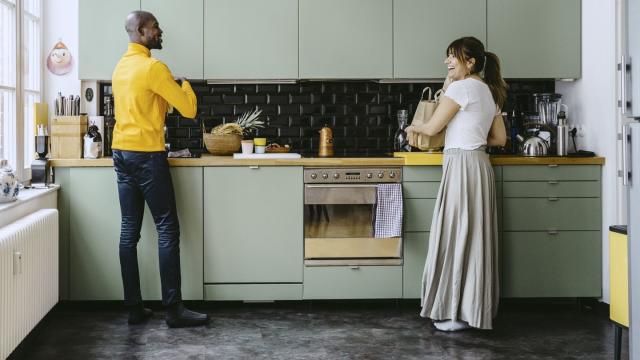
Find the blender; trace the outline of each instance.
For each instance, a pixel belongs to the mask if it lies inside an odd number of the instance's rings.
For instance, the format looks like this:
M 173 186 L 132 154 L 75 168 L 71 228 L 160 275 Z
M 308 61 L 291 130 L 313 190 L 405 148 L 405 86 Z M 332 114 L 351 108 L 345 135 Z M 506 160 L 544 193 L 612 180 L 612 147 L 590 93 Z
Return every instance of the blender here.
M 539 113 L 539 118 L 538 122 L 541 124 L 548 125 L 554 128 L 558 125 L 557 115 L 560 110 L 561 103 L 561 99 L 562 95 L 555 93 L 533 93 L 535 109 Z

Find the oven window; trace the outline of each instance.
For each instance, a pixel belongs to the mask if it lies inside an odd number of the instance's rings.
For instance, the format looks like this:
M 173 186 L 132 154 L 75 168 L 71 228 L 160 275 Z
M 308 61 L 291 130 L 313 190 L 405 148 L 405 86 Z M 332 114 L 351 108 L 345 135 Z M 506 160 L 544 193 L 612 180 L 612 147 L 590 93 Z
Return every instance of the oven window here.
M 366 238 L 374 236 L 374 229 L 373 225 L 375 213 L 375 209 L 373 205 L 369 204 L 307 204 L 304 209 L 304 225 L 305 237 L 310 238 Z

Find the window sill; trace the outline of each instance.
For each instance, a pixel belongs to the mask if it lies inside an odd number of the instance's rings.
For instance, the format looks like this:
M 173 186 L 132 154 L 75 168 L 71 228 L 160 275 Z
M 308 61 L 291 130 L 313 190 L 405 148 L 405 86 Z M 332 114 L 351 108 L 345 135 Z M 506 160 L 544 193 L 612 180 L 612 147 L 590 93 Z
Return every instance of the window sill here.
M 61 186 L 55 184 L 50 186 L 47 188 L 40 188 L 36 189 L 32 188 L 28 189 L 22 189 L 19 194 L 17 200 L 9 203 L 0 203 L 0 228 L 32 212 L 46 208 L 57 208 L 57 192 Z

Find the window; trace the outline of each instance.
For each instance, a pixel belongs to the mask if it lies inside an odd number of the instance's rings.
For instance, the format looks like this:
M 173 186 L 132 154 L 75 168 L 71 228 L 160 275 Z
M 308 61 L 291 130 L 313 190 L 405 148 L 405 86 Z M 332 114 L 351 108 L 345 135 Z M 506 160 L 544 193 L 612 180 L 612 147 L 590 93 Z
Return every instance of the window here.
M 0 0 L 0 158 L 7 159 L 22 180 L 29 177 L 24 170 L 28 169 L 33 158 L 34 148 L 33 124 L 34 120 L 34 103 L 41 100 L 43 63 L 42 50 L 42 0 Z

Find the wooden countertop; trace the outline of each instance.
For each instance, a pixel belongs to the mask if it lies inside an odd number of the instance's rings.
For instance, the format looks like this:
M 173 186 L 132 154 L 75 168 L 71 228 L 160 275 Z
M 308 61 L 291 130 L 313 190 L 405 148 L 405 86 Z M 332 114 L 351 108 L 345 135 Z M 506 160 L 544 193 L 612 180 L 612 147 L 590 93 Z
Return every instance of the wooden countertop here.
M 414 153 L 394 153 L 395 157 L 349 158 L 315 158 L 254 160 L 234 159 L 230 156 L 215 156 L 206 154 L 199 158 L 170 158 L 168 163 L 172 166 L 185 167 L 214 166 L 249 166 L 253 165 L 264 166 L 305 166 L 310 167 L 349 166 L 376 166 L 433 165 L 437 166 L 442 165 L 443 153 Z M 603 165 L 606 158 L 600 157 L 526 157 L 514 155 L 492 155 L 491 160 L 494 165 Z M 113 160 L 109 157 L 97 159 L 54 159 L 49 161 L 52 167 L 108 167 L 113 166 Z

